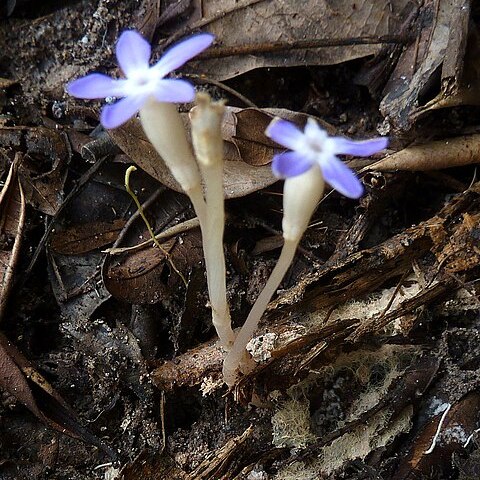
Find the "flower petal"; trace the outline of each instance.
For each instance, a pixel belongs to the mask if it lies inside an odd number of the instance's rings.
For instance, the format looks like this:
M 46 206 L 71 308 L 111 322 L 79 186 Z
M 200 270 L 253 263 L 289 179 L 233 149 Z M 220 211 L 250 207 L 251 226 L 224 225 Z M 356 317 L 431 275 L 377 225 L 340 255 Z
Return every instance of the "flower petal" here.
M 309 117 L 305 125 L 304 129 L 304 133 L 307 137 L 311 139 L 315 139 L 318 141 L 323 141 L 329 137 L 327 131 L 320 127 L 320 126 L 316 120 L 310 117 Z
M 335 152 L 338 154 L 346 154 L 364 157 L 369 156 L 386 148 L 388 144 L 388 138 L 384 137 L 380 137 L 362 141 L 356 141 L 340 137 L 332 137 L 331 141 L 335 142 Z
M 105 98 L 109 96 L 125 96 L 123 88 L 126 80 L 116 80 L 102 74 L 97 73 L 93 73 L 69 83 L 66 88 L 67 92 L 74 97 L 85 99 L 94 99 Z
M 207 48 L 213 43 L 215 36 L 208 33 L 203 33 L 201 34 L 193 35 L 180 42 L 168 49 L 154 67 L 158 74 L 163 77 L 174 70 L 178 68 L 197 55 Z
M 176 79 L 163 79 L 158 82 L 157 89 L 153 92 L 156 100 L 160 102 L 179 103 L 191 102 L 195 96 L 195 89 L 188 81 Z
M 117 42 L 116 47 L 116 56 L 119 65 L 124 74 L 128 77 L 137 70 L 145 70 L 149 68 L 149 62 L 151 54 L 151 47 L 148 41 L 143 38 L 139 33 L 134 30 L 127 30 L 122 33 Z
M 364 190 L 362 184 L 353 171 L 335 156 L 331 156 L 326 160 L 322 161 L 321 168 L 325 181 L 333 188 L 347 197 L 356 199 L 362 195 Z
M 113 104 L 104 106 L 100 116 L 100 121 L 104 128 L 109 129 L 115 128 L 123 124 L 137 113 L 146 99 L 146 95 L 141 95 L 139 96 L 128 96 Z
M 272 163 L 272 170 L 275 176 L 282 178 L 293 177 L 302 174 L 312 167 L 312 162 L 311 162 L 297 152 L 287 152 L 282 154 L 274 155 Z
M 283 146 L 292 150 L 296 150 L 303 142 L 303 134 L 299 128 L 292 123 L 277 117 L 272 120 L 265 132 L 266 136 Z

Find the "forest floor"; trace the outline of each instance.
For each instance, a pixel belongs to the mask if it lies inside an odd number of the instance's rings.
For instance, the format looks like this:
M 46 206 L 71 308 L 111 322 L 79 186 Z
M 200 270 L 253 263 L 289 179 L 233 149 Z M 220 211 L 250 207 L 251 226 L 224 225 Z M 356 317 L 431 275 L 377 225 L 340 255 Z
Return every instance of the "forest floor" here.
M 237 480 L 382 479 L 480 479 L 480 454 L 477 437 L 480 426 L 480 185 L 477 168 L 480 158 L 480 59 L 479 11 L 467 0 L 338 0 L 103 0 L 57 1 L 7 0 L 0 9 L 0 468 L 0 480 L 171 479 Z M 235 328 L 241 326 L 275 264 L 281 248 L 282 184 L 271 175 L 270 162 L 276 148 L 263 132 L 275 114 L 301 125 L 312 115 L 329 133 L 359 139 L 388 135 L 389 149 L 368 159 L 344 158 L 364 182 L 365 196 L 354 202 L 329 189 L 316 211 L 290 269 L 248 348 L 257 366 L 229 392 L 221 378 L 222 358 L 210 320 L 200 232 L 191 221 L 195 216 L 187 197 L 178 191 L 134 119 L 117 130 L 105 131 L 98 122 L 101 102 L 76 100 L 65 93 L 66 83 L 94 71 L 119 76 L 114 53 L 119 33 L 133 27 L 151 41 L 154 61 L 172 43 L 198 30 L 216 34 L 215 45 L 177 72 L 216 99 L 225 99 L 225 165 L 227 289 Z M 149 236 L 124 185 L 125 170 L 134 163 L 140 167 L 130 180 L 157 234 L 179 225 L 179 231 L 161 240 L 184 283 L 157 247 L 130 248 Z M 191 105 L 180 106 L 186 123 Z

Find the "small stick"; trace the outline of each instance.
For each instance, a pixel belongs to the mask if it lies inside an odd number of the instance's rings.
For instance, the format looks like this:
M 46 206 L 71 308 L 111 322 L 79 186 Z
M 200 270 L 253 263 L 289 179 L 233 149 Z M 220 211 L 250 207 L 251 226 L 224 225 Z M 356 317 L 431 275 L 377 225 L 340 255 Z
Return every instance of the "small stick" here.
M 195 228 L 199 228 L 199 222 L 197 216 L 195 218 L 187 220 L 171 227 L 160 233 L 154 236 L 156 240 L 164 240 Z M 104 250 L 103 253 L 107 253 L 111 255 L 116 255 L 121 254 L 126 252 L 130 252 L 140 250 L 150 245 L 152 240 L 148 240 L 136 245 L 128 247 L 114 247 Z
M 313 39 L 302 39 L 291 41 L 270 42 L 260 43 L 251 43 L 247 44 L 212 48 L 198 57 L 202 60 L 216 58 L 222 58 L 231 56 L 246 55 L 264 53 L 273 53 L 299 49 L 307 49 L 333 47 L 355 45 L 382 44 L 386 43 L 401 44 L 405 44 L 414 39 L 410 36 L 404 35 L 384 35 L 386 36 L 375 37 L 369 36 L 333 39 L 329 38 Z
M 367 171 L 387 171 L 394 170 L 417 171 L 439 170 L 447 168 L 474 164 L 480 162 L 480 134 L 474 134 L 472 135 L 462 136 L 441 140 L 434 141 L 421 145 L 411 146 L 390 155 L 362 169 L 360 173 Z
M 200 82 L 214 85 L 223 90 L 242 101 L 246 106 L 253 108 L 258 108 L 258 106 L 246 97 L 239 92 L 223 83 L 219 81 L 206 76 L 202 74 L 201 75 L 195 74 L 188 74 L 184 74 L 184 77 L 195 79 Z

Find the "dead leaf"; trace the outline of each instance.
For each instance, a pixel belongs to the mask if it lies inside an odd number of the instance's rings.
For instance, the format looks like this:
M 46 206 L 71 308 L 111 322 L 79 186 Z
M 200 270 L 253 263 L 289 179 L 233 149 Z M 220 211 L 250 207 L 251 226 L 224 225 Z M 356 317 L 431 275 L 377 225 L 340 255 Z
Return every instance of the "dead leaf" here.
M 104 247 L 114 241 L 125 224 L 125 220 L 121 219 L 117 219 L 110 222 L 95 222 L 76 225 L 59 232 L 55 232 L 52 236 L 50 247 L 55 253 L 67 255 L 76 255 L 89 252 L 89 251 Z
M 387 156 L 384 158 L 364 168 L 363 170 L 386 171 L 398 170 L 417 171 L 423 171 L 436 170 L 473 164 L 480 162 L 480 135 L 468 135 L 430 142 L 422 145 L 411 146 Z
M 459 84 L 463 71 L 463 63 L 470 13 L 469 0 L 429 0 L 423 7 L 420 16 L 417 20 L 417 24 L 422 26 L 418 40 L 409 45 L 402 54 L 392 75 L 384 91 L 385 95 L 381 103 L 380 110 L 397 129 L 408 130 L 413 123 L 417 109 L 422 107 L 422 101 L 434 81 L 440 68 L 443 88 L 442 98 L 450 94 Z
M 303 126 L 306 122 L 308 115 L 283 109 L 242 109 L 234 107 L 227 107 L 222 125 L 222 133 L 224 140 L 224 192 L 227 199 L 241 197 L 266 187 L 277 181 L 271 171 L 269 164 L 274 154 L 280 151 L 277 145 L 264 135 L 266 127 L 274 117 L 278 116 Z M 182 192 L 181 188 L 166 167 L 163 161 L 146 137 L 140 123 L 137 119 L 133 119 L 120 127 L 108 132 L 118 146 L 143 170 L 161 183 L 178 192 Z M 184 113 L 183 118 L 188 138 L 190 138 L 190 126 L 188 115 Z M 321 125 L 330 133 L 334 133 L 335 129 L 327 123 L 317 119 Z
M 467 42 L 464 59 L 460 52 L 456 55 L 452 55 L 446 56 L 444 65 L 442 69 L 442 87 L 437 96 L 422 106 L 419 106 L 412 114 L 412 119 L 416 120 L 420 116 L 429 111 L 438 109 L 447 108 L 463 105 L 479 105 L 480 101 L 480 35 L 475 24 L 472 22 L 468 27 L 452 28 L 454 35 L 452 40 L 457 44 L 458 48 L 464 47 L 463 42 Z M 462 6 L 464 12 L 470 8 L 470 2 L 466 1 Z M 468 15 L 457 18 L 457 21 L 468 21 Z M 443 72 L 446 70 L 453 70 L 452 74 L 448 75 Z M 468 42 L 464 35 L 468 32 Z
M 260 0 L 236 2 L 232 0 L 205 0 L 197 4 L 185 25 L 193 29 L 202 28 L 216 35 L 217 44 L 204 53 L 201 59 L 188 65 L 187 69 L 193 68 L 214 79 L 225 80 L 260 67 L 282 67 L 312 65 L 332 65 L 376 54 L 382 47 L 382 37 L 395 36 L 401 29 L 403 11 L 409 0 L 395 0 L 389 3 L 372 0 L 343 0 L 334 2 L 311 0 L 300 2 L 294 0 L 268 1 Z M 402 43 L 402 39 L 396 37 L 395 41 Z M 264 26 L 268 18 L 268 29 Z
M 199 231 L 191 231 L 179 238 L 175 237 L 162 244 L 163 252 L 154 246 L 134 252 L 129 252 L 112 257 L 107 256 L 103 269 L 103 276 L 105 285 L 108 291 L 117 298 L 132 304 L 156 303 L 163 299 L 169 298 L 172 294 L 172 289 L 178 289 L 182 283 L 181 279 L 168 262 L 164 252 L 168 253 L 169 259 L 186 279 L 189 275 L 191 268 L 203 259 L 201 237 Z M 166 282 L 164 269 L 166 269 L 168 279 Z
M 4 335 L 0 333 L 0 388 L 6 391 L 29 409 L 34 415 L 51 428 L 75 438 L 99 447 L 111 457 L 115 458 L 116 454 L 111 450 L 98 438 L 81 425 L 76 415 L 46 380 L 14 346 Z
M 311 116 L 301 113 L 299 113 L 284 109 L 265 109 L 249 108 L 241 110 L 229 107 L 224 122 L 223 132 L 226 140 L 233 143 L 236 147 L 240 158 L 246 163 L 253 166 L 270 165 L 273 155 L 279 151 L 279 145 L 265 135 L 265 131 L 272 119 L 277 116 L 296 124 L 303 129 L 307 120 Z M 335 127 L 320 119 L 316 119 L 319 124 L 330 134 L 335 133 Z
M 26 204 L 22 186 L 19 180 L 17 170 L 21 158 L 18 154 L 10 168 L 8 176 L 0 193 L 0 300 L 0 320 L 2 318 L 13 282 L 14 271 L 19 257 L 22 237 L 24 228 Z

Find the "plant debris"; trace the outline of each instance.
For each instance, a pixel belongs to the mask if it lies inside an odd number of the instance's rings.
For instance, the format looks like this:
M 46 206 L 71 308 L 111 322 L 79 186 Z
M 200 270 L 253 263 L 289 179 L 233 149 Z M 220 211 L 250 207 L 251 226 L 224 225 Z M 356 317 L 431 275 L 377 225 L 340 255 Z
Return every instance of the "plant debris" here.
M 467 0 L 315 1 L 146 0 L 39 2 L 16 0 L 0 8 L 0 278 L 0 479 L 111 480 L 133 479 L 226 480 L 477 478 L 479 467 L 480 258 L 479 105 L 479 6 Z M 368 159 L 346 157 L 365 187 L 365 196 L 354 202 L 330 190 L 318 205 L 290 269 L 247 347 L 253 366 L 229 391 L 222 381 L 223 352 L 211 324 L 199 222 L 191 205 L 134 118 L 120 128 L 106 131 L 99 125 L 99 105 L 67 97 L 65 83 L 94 70 L 119 78 L 114 61 L 115 41 L 124 29 L 137 29 L 151 42 L 153 64 L 174 41 L 198 31 L 216 34 L 215 44 L 178 73 L 215 99 L 227 101 L 222 130 L 225 157 L 224 186 L 226 222 L 224 241 L 228 296 L 234 328 L 240 328 L 274 266 L 282 246 L 282 191 L 271 171 L 272 156 L 284 151 L 264 134 L 267 126 L 276 115 L 302 127 L 312 117 L 331 135 L 363 139 L 389 135 L 389 149 Z M 155 244 L 124 185 L 125 171 L 133 164 L 139 168 L 129 182 L 161 247 Z M 188 130 L 193 104 L 181 105 L 181 116 Z

